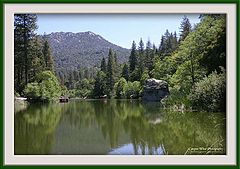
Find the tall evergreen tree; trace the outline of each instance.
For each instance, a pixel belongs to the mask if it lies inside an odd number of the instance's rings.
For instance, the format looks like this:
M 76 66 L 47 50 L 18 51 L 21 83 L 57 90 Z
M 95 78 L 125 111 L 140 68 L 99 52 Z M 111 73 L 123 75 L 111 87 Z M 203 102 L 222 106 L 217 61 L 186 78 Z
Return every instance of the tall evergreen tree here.
M 107 85 L 108 83 L 109 94 L 110 94 L 114 87 L 114 56 L 111 48 L 110 47 L 108 57 L 107 72 L 107 78 L 108 82 Z
M 145 66 L 146 58 L 145 57 L 144 48 L 144 44 L 142 40 L 142 38 L 141 38 L 139 43 L 138 50 L 138 54 L 139 60 L 138 58 L 139 62 L 138 67 L 141 73 L 142 74 L 144 70 Z
M 144 51 L 144 44 L 142 38 L 140 40 L 138 49 L 139 53 L 142 53 L 143 55 Z
M 79 72 L 76 70 L 74 70 L 73 73 L 73 78 L 75 82 L 79 81 L 80 80 L 79 77 Z
M 101 62 L 101 72 L 102 70 L 105 74 L 106 72 L 106 62 L 104 56 Z
M 129 79 L 129 72 L 128 65 L 126 64 L 124 64 L 122 71 L 121 77 L 122 77 L 128 81 Z
M 45 66 L 43 56 L 42 49 L 42 45 L 38 36 L 35 36 L 31 41 L 29 45 L 30 46 L 29 51 L 29 61 L 32 61 L 30 62 L 29 63 L 29 68 L 30 68 L 28 76 L 29 80 L 27 81 L 32 82 L 35 80 L 36 75 L 43 71 L 45 68 Z
M 161 59 L 165 58 L 163 57 L 169 56 L 171 55 L 173 51 L 175 51 L 178 45 L 177 36 L 175 31 L 173 35 L 173 33 L 169 33 L 169 32 L 167 29 L 165 33 L 163 37 L 162 35 L 161 42 L 159 48 L 159 54 Z
M 191 24 L 188 18 L 186 17 L 188 16 L 184 16 L 181 23 L 180 28 L 180 32 L 181 32 L 180 36 L 179 41 L 183 41 L 191 31 Z
M 131 53 L 129 59 L 129 70 L 130 74 L 134 71 L 137 65 L 137 57 L 136 44 L 134 40 L 132 44 Z
M 97 76 L 95 80 L 93 92 L 93 96 L 98 97 L 99 99 L 99 97 L 104 95 L 107 94 L 107 78 L 106 74 L 102 71 L 99 71 L 97 74 Z
M 166 45 L 164 54 L 166 55 L 164 56 L 168 56 L 171 55 L 172 49 L 171 40 L 173 37 L 172 33 L 169 33 L 168 29 L 167 29 L 164 35 L 165 37 L 166 42 L 165 43 Z
M 160 45 L 159 48 L 159 52 L 160 58 L 163 58 L 164 56 L 166 46 L 165 42 L 165 38 L 162 34 Z
M 158 52 L 155 44 L 153 42 L 152 48 L 154 55 Z
M 172 51 L 171 49 L 172 52 L 176 50 L 178 46 L 178 42 L 177 35 L 176 31 L 175 31 L 171 40 L 171 47 Z
M 146 45 L 146 51 L 145 49 L 146 58 L 146 66 L 149 71 L 152 70 L 153 66 L 153 59 L 154 55 L 153 57 L 152 45 L 149 39 Z
M 114 62 L 116 66 L 117 64 L 118 61 L 117 60 L 117 55 L 115 51 L 114 54 Z
M 30 41 L 35 37 L 35 33 L 34 32 L 37 28 L 37 18 L 36 14 L 15 14 L 14 17 L 14 60 L 15 60 L 14 64 L 15 74 L 16 74 L 15 89 L 19 92 L 21 92 L 26 84 L 29 82 L 29 70 L 32 69 L 28 66 L 32 63 L 31 62 L 30 58 L 31 54 L 29 50 L 30 48 Z
M 43 51 L 43 55 L 45 63 L 46 70 L 49 70 L 53 72 L 54 68 L 53 60 L 50 47 L 48 42 L 46 36 L 44 38 Z
M 119 63 L 118 64 L 118 59 L 117 54 L 118 53 L 114 52 L 114 67 L 113 65 L 114 71 L 114 82 L 118 81 L 118 80 L 121 76 L 121 67 Z

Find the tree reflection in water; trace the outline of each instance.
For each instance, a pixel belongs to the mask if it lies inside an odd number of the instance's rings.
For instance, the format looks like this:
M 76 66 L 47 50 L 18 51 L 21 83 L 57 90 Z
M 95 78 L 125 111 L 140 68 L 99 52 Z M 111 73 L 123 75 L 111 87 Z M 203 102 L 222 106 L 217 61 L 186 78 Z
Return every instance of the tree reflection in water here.
M 135 100 L 77 100 L 64 104 L 32 105 L 26 111 L 15 114 L 15 154 L 186 154 L 194 154 L 194 152 L 187 152 L 188 148 L 205 147 L 217 147 L 223 148 L 223 151 L 213 152 L 200 152 L 203 154 L 225 154 L 225 113 L 181 112 L 172 112 L 162 108 L 160 103 L 145 103 Z

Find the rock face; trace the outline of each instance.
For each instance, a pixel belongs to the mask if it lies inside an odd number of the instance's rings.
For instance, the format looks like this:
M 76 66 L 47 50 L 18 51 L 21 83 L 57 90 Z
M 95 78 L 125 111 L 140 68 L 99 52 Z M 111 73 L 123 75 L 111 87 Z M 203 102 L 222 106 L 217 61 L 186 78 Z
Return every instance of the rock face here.
M 161 101 L 165 96 L 169 95 L 168 83 L 166 81 L 154 79 L 155 78 L 150 78 L 152 79 L 147 79 L 145 82 L 144 88 L 143 95 L 142 99 L 145 101 Z

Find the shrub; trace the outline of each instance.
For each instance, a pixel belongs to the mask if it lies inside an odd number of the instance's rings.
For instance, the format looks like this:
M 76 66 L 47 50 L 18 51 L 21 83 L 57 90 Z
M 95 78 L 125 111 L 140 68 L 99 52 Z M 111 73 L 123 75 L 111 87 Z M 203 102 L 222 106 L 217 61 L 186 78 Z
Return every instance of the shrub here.
M 36 78 L 36 82 L 32 83 L 28 83 L 25 89 L 24 90 L 25 95 L 29 98 L 34 99 L 42 100 L 47 101 L 58 99 L 61 93 L 61 88 L 59 83 L 55 75 L 50 71 L 44 71 L 40 73 L 39 73 Z
M 93 88 L 94 87 L 88 79 L 85 78 L 81 80 L 76 83 L 76 89 L 75 96 L 78 97 L 85 98 L 91 95 Z
M 124 88 L 127 83 L 127 80 L 126 82 L 125 78 L 122 77 L 122 79 L 121 77 L 117 83 L 116 82 L 114 86 L 116 98 L 120 98 L 118 99 L 123 98 L 124 98 Z
M 226 74 L 224 69 L 222 67 L 222 73 L 218 74 L 217 73 L 216 71 L 209 75 L 209 76 L 198 82 L 192 90 L 188 97 L 190 100 L 193 106 L 193 108 L 200 110 L 211 111 L 226 111 Z
M 25 95 L 27 98 L 38 99 L 39 97 L 39 100 L 41 96 L 40 93 L 40 88 L 39 84 L 35 82 L 36 83 L 28 83 L 24 91 Z
M 124 92 L 125 97 L 130 98 L 139 98 L 141 91 L 141 85 L 139 81 L 135 81 L 133 82 L 129 82 L 125 85 L 123 90 Z

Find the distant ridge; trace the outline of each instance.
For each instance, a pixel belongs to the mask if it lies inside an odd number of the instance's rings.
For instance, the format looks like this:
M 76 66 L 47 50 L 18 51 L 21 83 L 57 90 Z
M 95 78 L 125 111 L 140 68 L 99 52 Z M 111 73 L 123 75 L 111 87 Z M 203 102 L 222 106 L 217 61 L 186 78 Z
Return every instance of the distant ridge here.
M 130 54 L 130 50 L 123 48 L 112 43 L 108 41 L 101 36 L 89 31 L 85 32 L 74 33 L 70 32 L 54 32 L 47 35 L 48 40 L 53 54 L 53 58 L 55 62 L 55 67 L 57 71 L 61 71 L 62 69 L 73 70 L 84 68 L 89 68 L 99 66 L 102 58 L 104 57 L 107 58 L 108 52 L 110 48 L 117 53 L 118 62 L 122 63 L 127 62 Z

